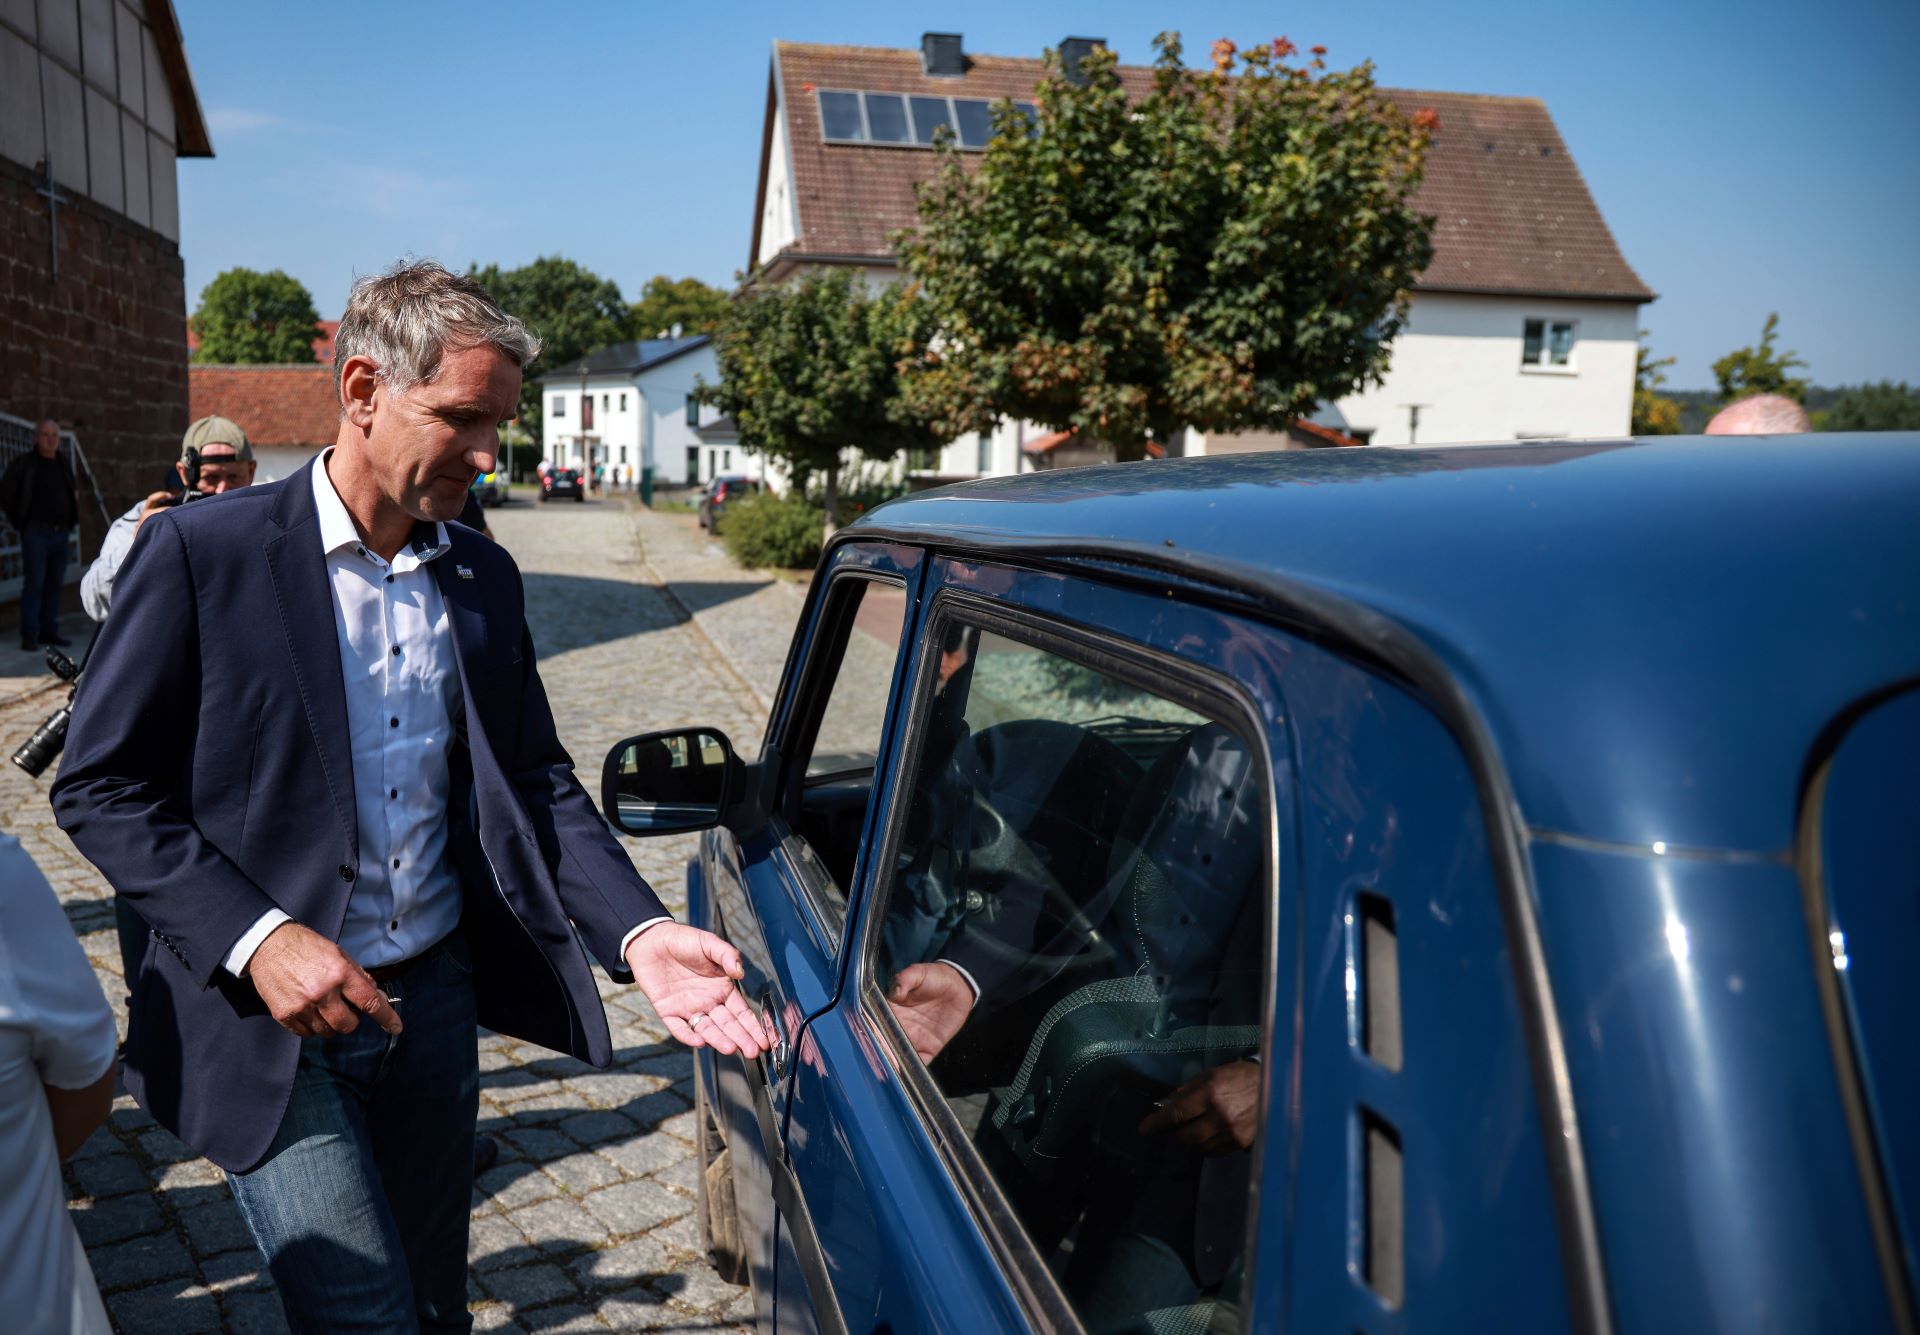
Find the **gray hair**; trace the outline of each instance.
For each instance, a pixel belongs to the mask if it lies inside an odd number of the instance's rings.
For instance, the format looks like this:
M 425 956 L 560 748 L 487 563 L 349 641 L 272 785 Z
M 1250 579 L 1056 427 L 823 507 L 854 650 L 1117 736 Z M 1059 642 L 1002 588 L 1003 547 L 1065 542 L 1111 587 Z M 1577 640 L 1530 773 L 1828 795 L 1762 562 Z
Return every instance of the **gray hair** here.
M 376 363 L 381 376 L 396 393 L 434 380 L 445 352 L 486 345 L 494 347 L 524 369 L 538 354 L 542 342 L 516 317 L 504 311 L 477 281 L 451 272 L 433 260 L 402 261 L 384 273 L 356 280 L 334 338 L 336 391 L 339 396 L 341 370 L 349 358 L 363 355 Z

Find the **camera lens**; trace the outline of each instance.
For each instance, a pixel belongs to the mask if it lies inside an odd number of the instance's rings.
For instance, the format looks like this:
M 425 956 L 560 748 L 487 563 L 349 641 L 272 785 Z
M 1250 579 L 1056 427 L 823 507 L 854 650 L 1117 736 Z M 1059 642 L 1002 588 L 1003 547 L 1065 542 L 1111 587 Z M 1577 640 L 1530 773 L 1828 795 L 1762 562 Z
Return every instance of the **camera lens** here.
M 71 705 L 63 707 L 47 718 L 11 756 L 11 761 L 31 777 L 40 777 L 62 750 L 71 715 Z

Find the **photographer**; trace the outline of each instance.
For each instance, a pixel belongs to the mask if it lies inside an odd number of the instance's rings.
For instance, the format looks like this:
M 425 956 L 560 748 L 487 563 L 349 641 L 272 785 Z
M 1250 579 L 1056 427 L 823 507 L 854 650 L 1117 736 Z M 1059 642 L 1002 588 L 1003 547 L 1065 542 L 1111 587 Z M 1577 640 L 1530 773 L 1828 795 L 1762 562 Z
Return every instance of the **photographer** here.
M 202 497 L 252 485 L 257 465 L 245 432 L 229 419 L 215 415 L 196 420 L 183 435 L 181 457 L 174 467 L 185 488 L 189 482 L 188 450 L 198 451 L 199 469 L 195 489 Z M 104 621 L 110 612 L 114 581 L 140 527 L 152 514 L 181 502 L 183 494 L 170 490 L 155 491 L 113 522 L 104 538 L 99 555 L 82 578 L 80 589 L 84 610 L 96 621 Z

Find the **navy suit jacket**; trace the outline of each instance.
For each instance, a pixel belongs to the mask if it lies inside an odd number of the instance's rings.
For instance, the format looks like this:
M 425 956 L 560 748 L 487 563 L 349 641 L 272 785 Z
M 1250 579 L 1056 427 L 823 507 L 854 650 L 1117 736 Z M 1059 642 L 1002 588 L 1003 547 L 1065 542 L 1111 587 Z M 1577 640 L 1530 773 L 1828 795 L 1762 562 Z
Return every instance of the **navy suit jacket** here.
M 342 665 L 309 473 L 304 468 L 291 478 L 166 510 L 144 524 L 119 580 L 113 614 L 101 631 L 77 693 L 64 761 L 51 795 L 59 824 L 153 929 L 133 990 L 126 1068 L 128 1089 L 155 1118 L 221 1167 L 244 1172 L 264 1155 L 287 1105 L 301 1040 L 275 1023 L 251 984 L 221 967 L 234 942 L 268 909 L 277 906 L 311 929 L 337 940 L 360 864 Z M 461 689 L 454 745 L 449 847 L 463 884 L 463 913 L 482 1025 L 606 1067 L 612 1056 L 606 1019 L 581 941 L 619 982 L 631 981 L 618 945 L 630 928 L 664 912 L 583 790 L 557 737 L 526 626 L 520 573 L 505 550 L 458 524 L 447 525 L 453 548 L 430 564 L 447 606 Z

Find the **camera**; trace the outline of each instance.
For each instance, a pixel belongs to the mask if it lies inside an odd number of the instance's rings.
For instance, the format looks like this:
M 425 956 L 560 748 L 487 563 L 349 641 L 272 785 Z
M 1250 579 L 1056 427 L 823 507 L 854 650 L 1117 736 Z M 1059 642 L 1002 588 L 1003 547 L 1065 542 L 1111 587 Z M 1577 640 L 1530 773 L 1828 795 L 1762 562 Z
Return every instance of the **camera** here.
M 197 448 L 187 447 L 183 454 L 184 486 L 179 496 L 167 502 L 168 505 L 180 505 L 201 498 L 202 494 L 199 490 L 199 483 L 202 466 L 200 453 Z
M 43 721 L 10 757 L 12 762 L 31 777 L 39 778 L 63 749 L 72 712 L 73 684 L 77 682 L 83 666 L 55 647 L 49 647 L 46 652 L 48 667 L 59 679 L 70 684 L 68 699 L 56 712 Z

